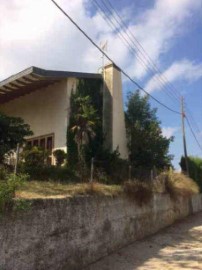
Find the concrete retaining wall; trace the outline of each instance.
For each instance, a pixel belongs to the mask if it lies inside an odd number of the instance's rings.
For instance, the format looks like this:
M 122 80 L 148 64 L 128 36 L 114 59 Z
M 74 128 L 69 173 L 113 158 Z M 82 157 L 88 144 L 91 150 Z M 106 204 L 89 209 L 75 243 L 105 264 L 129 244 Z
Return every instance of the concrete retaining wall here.
M 64 270 L 82 269 L 82 267 L 136 240 L 156 232 L 160 229 L 172 224 L 175 220 L 180 219 L 198 211 L 202 210 L 202 195 L 197 195 L 189 199 L 179 198 L 177 202 L 173 202 L 168 195 L 155 195 L 149 205 L 141 207 L 137 206 L 135 202 L 121 196 L 116 198 L 106 197 L 78 197 L 71 199 L 45 200 L 36 200 L 28 212 L 14 214 L 1 218 L 0 223 L 0 270 L 40 270 L 45 269 L 54 270 Z

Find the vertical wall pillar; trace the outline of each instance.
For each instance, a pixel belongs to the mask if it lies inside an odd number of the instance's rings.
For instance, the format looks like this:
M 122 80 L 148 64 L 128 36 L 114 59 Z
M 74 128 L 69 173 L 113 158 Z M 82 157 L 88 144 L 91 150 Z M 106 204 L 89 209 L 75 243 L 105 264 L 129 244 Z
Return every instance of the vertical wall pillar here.
M 125 117 L 124 114 L 123 104 L 122 87 L 121 72 L 117 66 L 113 64 L 110 64 L 104 67 L 104 72 L 103 107 L 103 128 L 105 136 L 105 145 L 108 149 L 112 150 L 116 150 L 118 146 L 121 157 L 125 159 L 128 158 L 127 142 L 126 137 Z

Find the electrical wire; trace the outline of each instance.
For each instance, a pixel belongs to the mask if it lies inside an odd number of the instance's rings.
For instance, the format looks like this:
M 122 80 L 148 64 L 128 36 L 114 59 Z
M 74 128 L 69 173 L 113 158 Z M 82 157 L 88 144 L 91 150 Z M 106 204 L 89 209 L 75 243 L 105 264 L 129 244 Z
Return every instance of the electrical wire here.
M 200 133 L 200 129 L 194 118 L 192 113 L 188 107 L 187 103 L 185 101 L 185 106 L 186 110 L 188 113 L 189 117 L 191 120 L 193 124 L 191 125 L 195 127 L 197 133 Z
M 160 81 L 162 90 L 166 87 L 168 91 L 164 91 L 165 94 L 175 102 L 176 101 L 177 101 L 179 105 L 179 98 L 174 95 L 167 87 L 166 85 L 167 83 L 160 78 L 159 74 L 156 74 L 157 71 L 155 67 L 152 68 L 148 63 L 150 61 L 142 53 L 128 34 L 126 28 L 124 33 L 120 32 L 117 32 L 118 37 L 123 41 L 124 45 L 126 45 L 130 52 L 135 55 L 138 61 L 146 70 L 150 71 L 153 76 L 153 79 L 159 83 Z M 103 1 L 102 1 L 104 8 L 95 0 L 92 0 L 92 2 L 95 6 L 102 17 L 108 22 L 114 32 L 113 26 L 114 27 L 116 32 L 118 27 L 122 27 L 121 23 L 113 15 L 109 9 Z M 107 11 L 112 15 L 111 17 L 118 23 L 117 27 L 115 24 L 110 17 L 106 15 L 105 11 Z M 140 55 L 136 53 L 140 51 Z M 153 62 L 150 65 L 152 64 L 154 66 Z M 124 36 L 126 35 L 127 37 Z
M 185 118 L 189 127 L 192 134 L 195 140 L 201 151 L 202 151 L 202 147 L 199 142 L 194 132 L 189 120 L 186 116 L 185 114 Z
M 68 15 L 54 0 L 50 0 L 64 15 L 68 18 L 81 33 L 97 48 L 110 62 L 114 63 L 116 67 L 120 70 L 125 77 L 126 77 L 142 91 L 146 94 L 152 99 L 165 108 L 170 111 L 176 114 L 181 115 L 181 112 L 175 110 L 169 107 L 168 106 L 157 99 L 149 93 L 142 87 L 141 87 L 139 83 L 138 83 L 133 79 L 122 69 L 117 65 L 114 62 L 104 51 L 100 48 L 86 32 Z
M 115 30 L 119 28 L 119 27 L 124 30 L 125 30 L 125 34 L 128 37 L 127 42 L 128 46 L 129 44 L 129 49 L 131 49 L 131 47 L 130 42 L 128 42 L 128 38 L 132 43 L 134 47 L 132 47 L 133 50 L 135 48 L 136 51 L 141 53 L 145 60 L 152 65 L 155 74 L 155 72 L 157 72 L 161 74 L 160 79 L 158 78 L 162 86 L 164 87 L 164 84 L 168 84 L 169 88 L 172 92 L 173 96 L 177 99 L 178 102 L 181 97 L 177 89 L 173 86 L 161 72 L 153 61 L 147 53 L 141 44 L 136 38 L 133 34 L 128 28 L 128 27 L 122 19 L 121 17 L 109 0 L 101 0 L 102 3 L 104 7 L 105 8 L 101 7 L 97 0 L 92 0 L 104 15 L 106 19 L 109 23 L 115 27 Z M 192 115 L 191 111 L 189 110 L 187 105 L 186 104 L 187 112 L 187 116 L 191 119 L 193 124 L 197 130 L 197 133 L 201 132 L 200 131 L 197 124 Z M 143 62 L 144 66 L 144 67 L 148 68 L 148 65 L 140 59 L 137 59 Z M 115 20 L 118 25 L 118 26 L 114 25 L 112 21 L 113 18 Z M 110 16 L 109 16 L 105 13 L 107 12 Z M 167 86 L 165 90 L 168 90 Z M 129 32 L 129 36 L 127 32 Z M 111 16 L 112 19 L 110 19 Z M 125 36 L 124 38 L 126 40 Z M 150 66 L 149 69 L 151 69 Z M 115 14 L 116 16 L 113 15 Z M 134 43 L 136 42 L 137 44 Z
M 108 11 L 121 27 L 122 28 L 125 30 L 125 33 L 131 41 L 136 48 L 137 51 L 141 53 L 146 60 L 153 68 L 158 74 L 157 74 L 159 78 L 163 83 L 164 84 L 166 84 L 170 91 L 171 91 L 173 96 L 174 96 L 179 103 L 180 99 L 180 94 L 179 94 L 177 89 L 173 87 L 171 83 L 168 80 L 165 75 L 162 74 L 162 73 L 154 62 L 148 54 L 142 45 L 130 30 L 119 14 L 118 12 L 113 6 L 109 0 L 101 0 L 103 4 Z M 117 18 L 117 20 L 114 15 L 115 14 Z

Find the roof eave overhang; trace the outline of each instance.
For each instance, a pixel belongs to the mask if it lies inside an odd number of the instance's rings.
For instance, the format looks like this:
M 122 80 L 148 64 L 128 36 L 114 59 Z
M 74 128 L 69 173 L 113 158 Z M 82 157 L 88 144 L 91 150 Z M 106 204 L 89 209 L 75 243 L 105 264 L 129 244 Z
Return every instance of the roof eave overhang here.
M 83 79 L 102 79 L 101 74 L 85 73 L 74 72 L 60 71 L 46 70 L 35 67 L 30 67 L 21 72 L 18 73 L 0 82 L 0 104 L 5 103 L 11 100 L 39 89 L 43 88 L 67 78 L 72 77 Z

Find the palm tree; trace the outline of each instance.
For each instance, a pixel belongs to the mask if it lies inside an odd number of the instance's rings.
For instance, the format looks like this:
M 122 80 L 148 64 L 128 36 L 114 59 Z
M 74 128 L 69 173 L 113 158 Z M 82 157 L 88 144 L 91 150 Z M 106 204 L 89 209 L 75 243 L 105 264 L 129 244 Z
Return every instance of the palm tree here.
M 74 138 L 77 145 L 80 173 L 83 181 L 83 179 L 86 166 L 85 159 L 85 153 L 84 149 L 87 144 L 89 143 L 89 139 L 95 137 L 95 135 L 94 128 L 98 119 L 96 111 L 93 106 L 92 107 L 91 101 L 89 96 L 83 97 L 80 96 L 75 99 L 76 114 L 74 115 L 75 121 L 75 125 L 70 130 L 74 132 L 75 136 Z

